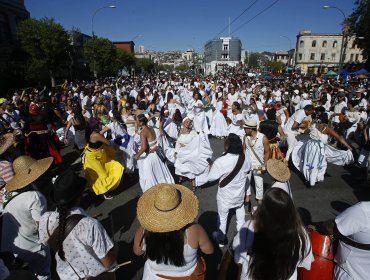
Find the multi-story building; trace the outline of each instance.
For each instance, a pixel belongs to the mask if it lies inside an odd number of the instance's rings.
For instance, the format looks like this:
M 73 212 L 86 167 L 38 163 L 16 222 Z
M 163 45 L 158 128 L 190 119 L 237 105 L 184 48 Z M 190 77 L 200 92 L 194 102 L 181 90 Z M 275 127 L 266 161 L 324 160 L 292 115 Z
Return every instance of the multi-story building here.
M 295 62 L 295 68 L 305 73 L 313 73 L 318 74 L 327 72 L 329 70 L 337 71 L 340 67 L 340 55 L 342 47 L 342 41 L 343 43 L 343 56 L 342 61 L 343 65 L 350 63 L 361 63 L 365 61 L 362 55 L 362 49 L 358 48 L 355 42 L 355 36 L 346 36 L 344 39 L 341 34 L 321 34 L 313 33 L 310 31 L 302 31 L 297 36 Z
M 241 52 L 242 46 L 241 42 L 239 38 L 231 37 L 221 37 L 218 39 L 213 39 L 209 41 L 205 44 L 204 63 L 205 70 L 205 74 L 213 74 L 219 70 L 224 66 L 238 66 L 241 61 Z
M 19 22 L 30 17 L 29 13 L 26 9 L 24 4 L 24 0 L 0 0 L 0 45 L 11 45 L 17 42 L 17 27 Z
M 134 54 L 135 50 L 134 48 L 135 44 L 133 41 L 115 41 L 117 42 L 113 42 L 113 43 L 117 48 L 125 50 L 129 53 Z

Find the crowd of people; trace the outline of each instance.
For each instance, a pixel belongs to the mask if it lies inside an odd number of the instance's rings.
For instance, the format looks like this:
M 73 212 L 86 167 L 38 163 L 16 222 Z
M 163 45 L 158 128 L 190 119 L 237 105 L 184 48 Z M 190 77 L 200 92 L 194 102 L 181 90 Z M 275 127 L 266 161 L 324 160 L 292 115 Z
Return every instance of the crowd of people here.
M 342 166 L 351 164 L 358 169 L 358 184 L 369 185 L 368 172 L 370 149 L 370 102 L 368 79 L 341 80 L 291 74 L 284 79 L 272 80 L 249 76 L 239 69 L 230 69 L 207 76 L 189 76 L 180 74 L 109 78 L 87 82 L 66 82 L 55 88 L 29 88 L 21 90 L 0 99 L 0 197 L 2 209 L 1 264 L 0 279 L 9 279 L 18 273 L 24 273 L 23 279 L 51 279 L 51 259 L 56 259 L 56 271 L 60 279 L 114 279 L 114 271 L 119 267 L 116 261 L 117 249 L 102 225 L 79 206 L 85 188 L 107 200 L 114 198 L 114 191 L 138 170 L 139 184 L 143 193 L 137 205 L 137 216 L 141 225 L 134 237 L 134 254 L 146 256 L 143 279 L 205 279 L 207 262 L 198 254 L 213 254 L 215 245 L 222 247 L 230 243 L 227 239 L 227 219 L 230 211 L 235 209 L 238 233 L 232 242 L 236 262 L 242 264 L 241 279 L 297 279 L 297 266 L 309 270 L 314 262 L 310 238 L 296 210 L 289 181 L 291 168 L 296 168 L 305 179 L 307 186 L 314 187 L 324 180 L 328 163 Z M 364 247 L 370 243 L 370 203 L 363 202 L 350 208 L 330 223 L 329 232 L 350 239 L 353 243 L 344 242 L 341 238 L 336 260 L 335 279 L 366 279 L 370 265 Z M 199 203 L 196 193 L 197 189 L 210 182 L 218 182 L 217 191 L 218 230 L 210 238 L 202 227 L 194 222 L 197 218 Z M 64 161 L 60 149 L 70 145 L 81 160 L 84 177 L 79 177 Z M 48 197 L 38 190 L 39 180 L 53 168 L 53 187 Z M 224 154 L 215 160 L 210 137 L 224 140 Z M 14 268 L 14 258 L 9 261 L 9 253 L 26 263 L 29 270 Z M 268 190 L 263 183 L 267 172 L 275 181 Z M 190 182 L 191 189 L 182 185 L 186 180 Z M 251 219 L 246 222 L 246 212 L 251 213 Z M 361 218 L 353 213 L 362 212 Z

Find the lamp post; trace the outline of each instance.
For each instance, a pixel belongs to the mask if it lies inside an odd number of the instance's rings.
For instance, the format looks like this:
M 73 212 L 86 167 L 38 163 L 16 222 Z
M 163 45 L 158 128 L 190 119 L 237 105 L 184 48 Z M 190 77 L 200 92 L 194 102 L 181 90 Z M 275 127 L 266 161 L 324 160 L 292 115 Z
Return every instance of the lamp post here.
M 340 76 L 340 73 L 342 69 L 343 65 L 344 48 L 346 32 L 344 27 L 342 30 L 342 40 L 340 51 L 339 63 L 337 80 L 339 80 Z M 344 20 L 344 25 L 347 18 L 344 12 L 339 8 L 335 6 L 332 6 L 326 5 L 322 7 L 325 9 L 335 9 L 339 11 L 343 16 Z
M 291 59 L 290 50 L 292 49 L 291 45 L 292 47 L 292 43 L 290 38 L 284 35 L 280 35 L 281 38 L 284 38 L 288 40 L 289 42 L 288 58 L 288 66 L 292 65 L 291 64 Z
M 93 41 L 95 39 L 94 28 L 94 19 L 96 14 L 100 11 L 107 8 L 115 8 L 117 7 L 113 5 L 109 5 L 107 6 L 101 7 L 95 10 L 95 11 L 92 16 L 91 24 L 92 32 L 92 37 Z M 93 68 L 94 76 L 96 79 L 97 75 L 95 67 L 95 48 L 93 44 Z

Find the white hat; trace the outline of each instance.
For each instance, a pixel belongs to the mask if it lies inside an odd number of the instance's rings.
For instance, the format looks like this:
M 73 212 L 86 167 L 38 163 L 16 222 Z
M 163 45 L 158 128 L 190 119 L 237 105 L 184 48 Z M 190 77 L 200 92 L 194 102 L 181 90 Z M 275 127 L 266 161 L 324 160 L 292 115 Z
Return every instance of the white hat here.
M 295 89 L 293 92 L 296 94 L 299 94 L 299 90 Z
M 257 128 L 257 121 L 254 119 L 244 119 L 244 123 L 243 127 L 246 128 Z

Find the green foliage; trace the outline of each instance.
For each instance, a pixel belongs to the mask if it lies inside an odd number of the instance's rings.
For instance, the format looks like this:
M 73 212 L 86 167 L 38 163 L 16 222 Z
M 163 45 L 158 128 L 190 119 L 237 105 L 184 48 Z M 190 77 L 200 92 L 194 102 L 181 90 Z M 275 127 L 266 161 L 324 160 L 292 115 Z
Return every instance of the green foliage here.
M 68 34 L 60 24 L 55 23 L 53 19 L 44 18 L 39 20 L 33 19 L 28 19 L 21 22 L 18 28 L 18 37 L 22 47 L 29 56 L 29 59 L 27 64 L 28 74 L 32 73 L 32 74 L 36 75 L 39 73 L 47 72 L 51 80 L 52 86 L 55 86 L 55 74 L 65 65 L 68 58 L 68 53 L 70 46 L 69 38 Z
M 130 53 L 125 50 L 117 48 L 117 67 L 120 71 L 121 70 L 125 67 L 130 68 L 134 65 L 135 65 L 135 59 L 134 55 Z
M 246 65 L 247 63 L 248 67 L 256 69 L 263 67 L 264 67 L 269 64 L 269 62 L 265 55 L 264 55 L 260 53 L 251 53 L 247 56 L 246 61 Z
M 95 70 L 98 77 L 116 75 L 118 70 L 117 65 L 117 52 L 116 48 L 111 41 L 107 39 L 94 37 L 94 38 L 86 42 L 84 46 L 84 53 L 87 60 L 90 68 L 93 72 L 94 68 L 95 63 Z
M 155 69 L 156 64 L 151 60 L 151 59 L 147 58 L 136 59 L 136 67 L 146 72 L 150 72 Z
M 176 67 L 175 66 L 175 70 L 184 71 L 191 69 L 188 65 L 181 64 L 183 65 L 180 65 Z
M 285 64 L 281 61 L 272 61 L 271 63 L 270 61 L 269 69 L 270 67 L 272 71 L 276 71 L 279 72 L 283 69 L 284 65 Z
M 366 62 L 367 70 L 370 70 L 370 0 L 355 0 L 355 7 L 352 13 L 348 18 L 346 23 L 351 34 L 356 34 L 356 37 L 364 37 L 364 39 L 358 39 L 356 42 L 359 47 L 363 49 L 363 55 L 367 60 Z

